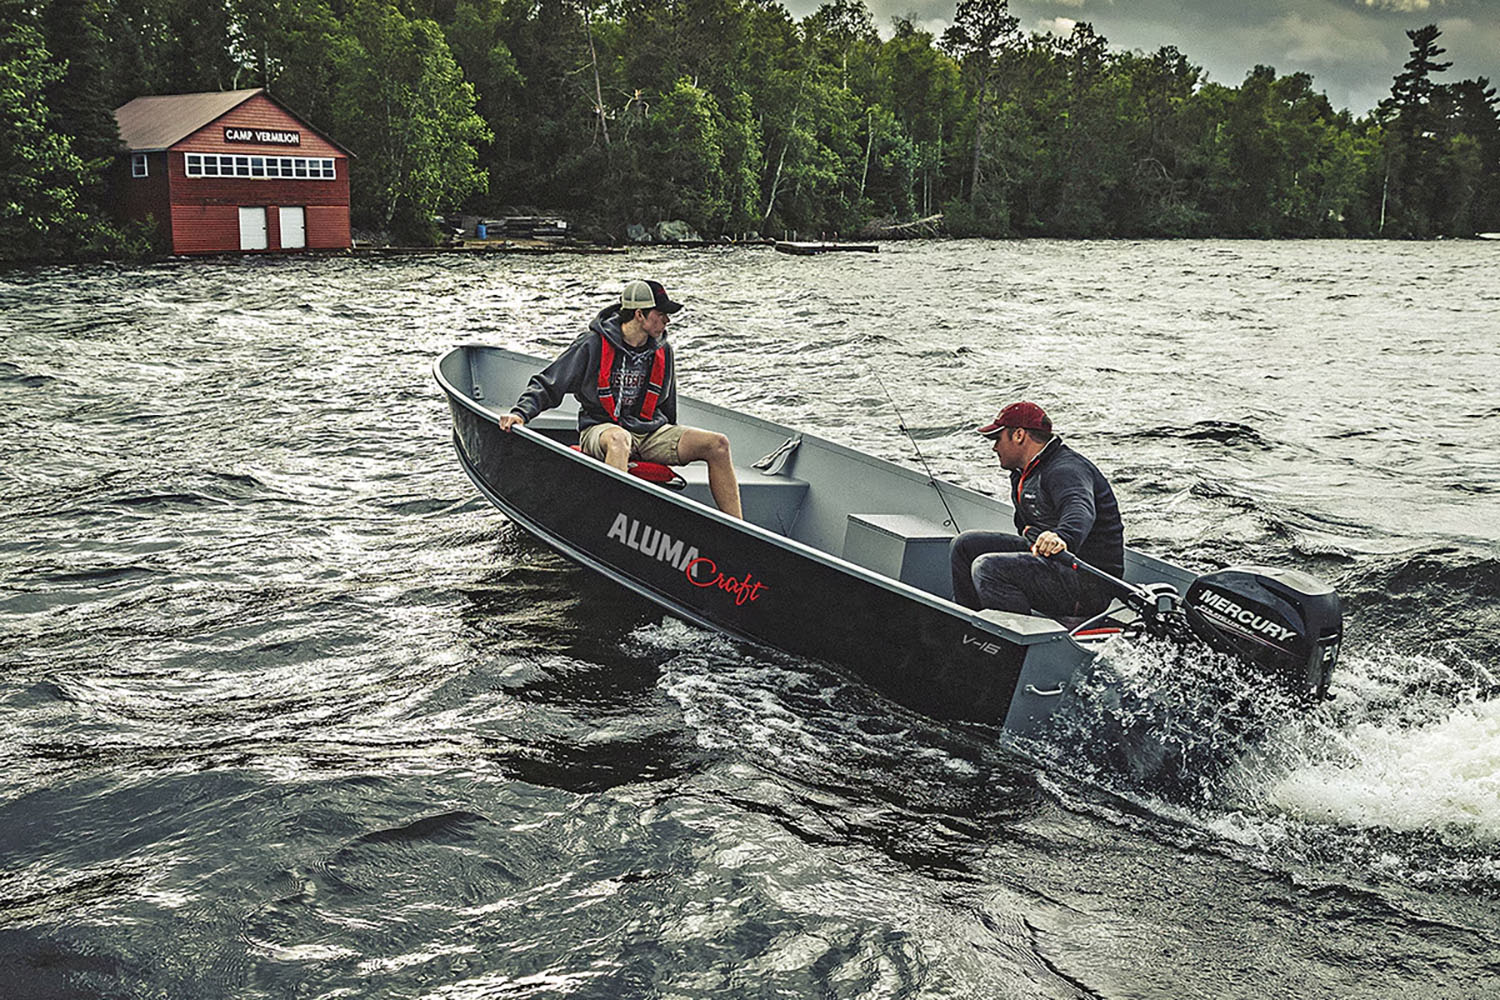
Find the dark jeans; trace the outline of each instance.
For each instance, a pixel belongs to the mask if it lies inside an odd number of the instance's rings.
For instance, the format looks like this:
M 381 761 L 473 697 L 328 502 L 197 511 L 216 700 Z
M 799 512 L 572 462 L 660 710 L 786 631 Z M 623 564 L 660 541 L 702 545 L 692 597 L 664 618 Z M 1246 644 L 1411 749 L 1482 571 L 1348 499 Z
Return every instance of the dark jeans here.
M 955 602 L 974 610 L 991 609 L 1053 617 L 1072 617 L 1096 614 L 1107 606 L 1108 601 L 1083 574 L 1062 562 L 1031 555 L 1029 541 L 1015 533 L 976 530 L 960 533 L 950 545 L 950 560 Z

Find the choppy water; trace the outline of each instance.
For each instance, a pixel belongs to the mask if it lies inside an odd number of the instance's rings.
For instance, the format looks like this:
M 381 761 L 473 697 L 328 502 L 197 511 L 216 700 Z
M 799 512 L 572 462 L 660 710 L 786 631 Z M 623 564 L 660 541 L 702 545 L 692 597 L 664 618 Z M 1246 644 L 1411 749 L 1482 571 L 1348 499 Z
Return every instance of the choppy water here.
M 0 996 L 21 997 L 1453 997 L 1500 995 L 1500 659 L 1500 246 L 1483 243 L 1031 243 L 890 244 L 876 257 L 789 258 L 758 250 L 582 256 L 198 261 L 134 269 L 58 268 L 0 275 L 0 665 Z M 1081 696 L 1052 742 L 1026 746 L 915 716 L 829 668 L 731 642 L 673 620 L 540 548 L 476 498 L 449 450 L 447 412 L 427 367 L 444 348 L 472 340 L 553 353 L 627 276 L 658 275 L 689 307 L 674 325 L 684 390 L 911 463 L 878 373 L 940 476 L 992 488 L 999 472 L 968 428 L 1017 394 L 1044 401 L 1067 437 L 1114 476 L 1131 542 L 1201 568 L 1248 560 L 1304 567 L 1341 587 L 1348 635 L 1336 697 L 1310 718 L 1270 730 L 1171 793 L 1141 787 L 1107 744 L 1119 710 Z M 1216 706 L 1187 698 L 1157 723 L 1189 749 L 1213 748 Z M 1145 687 L 1170 668 L 1147 655 L 1100 666 Z

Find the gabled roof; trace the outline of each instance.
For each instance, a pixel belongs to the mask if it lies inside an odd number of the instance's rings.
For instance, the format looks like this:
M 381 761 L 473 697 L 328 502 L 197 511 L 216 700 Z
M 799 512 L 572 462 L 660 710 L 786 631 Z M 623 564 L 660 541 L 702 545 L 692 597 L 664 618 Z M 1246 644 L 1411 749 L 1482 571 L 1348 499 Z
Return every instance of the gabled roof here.
M 253 97 L 262 94 L 293 117 L 301 118 L 263 88 L 241 90 L 139 97 L 118 108 L 114 112 L 124 148 L 129 152 L 158 152 L 166 149 L 233 110 Z M 341 151 L 352 156 L 350 151 L 318 130 L 308 127 Z
M 245 90 L 139 97 L 114 110 L 123 144 L 130 152 L 153 152 L 165 149 L 232 110 L 252 97 L 263 92 L 263 87 Z

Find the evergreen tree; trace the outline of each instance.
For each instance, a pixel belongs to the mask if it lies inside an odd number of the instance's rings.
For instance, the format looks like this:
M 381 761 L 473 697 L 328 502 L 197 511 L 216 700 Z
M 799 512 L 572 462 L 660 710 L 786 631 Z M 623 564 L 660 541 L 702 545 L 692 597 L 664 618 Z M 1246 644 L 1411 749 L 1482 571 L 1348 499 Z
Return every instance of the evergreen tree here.
M 1155 236 L 1190 236 L 1205 231 L 1207 216 L 1198 203 L 1205 166 L 1201 128 L 1202 115 L 1195 112 L 1194 96 L 1201 77 L 1201 68 L 1192 65 L 1176 47 L 1167 46 L 1148 57 L 1128 53 L 1119 58 L 1115 68 L 1123 87 L 1122 105 L 1127 111 L 1129 194 L 1118 206 L 1120 231 Z
M 1437 57 L 1445 54 L 1446 50 L 1436 45 L 1442 31 L 1435 25 L 1430 24 L 1418 29 L 1409 30 L 1405 33 L 1412 43 L 1410 58 L 1404 66 L 1404 71 L 1395 77 L 1390 96 L 1380 107 L 1393 112 L 1406 131 L 1417 131 L 1432 124 L 1430 106 L 1439 86 L 1431 77 L 1452 67 L 1452 62 L 1438 62 Z
M 1496 90 L 1484 76 L 1447 87 L 1442 97 L 1446 138 L 1451 148 L 1463 135 L 1472 140 L 1478 173 L 1474 180 L 1475 189 L 1469 207 L 1467 220 L 1455 218 L 1448 231 L 1455 235 L 1468 235 L 1471 231 L 1500 231 L 1500 113 Z
M 1068 38 L 1056 44 L 1056 58 L 1066 81 L 1063 102 L 1063 120 L 1052 160 L 1057 182 L 1048 228 L 1054 235 L 1071 236 L 1111 235 L 1116 214 L 1112 203 L 1127 183 L 1127 154 L 1118 102 L 1123 82 L 1112 72 L 1114 60 L 1107 48 L 1107 39 L 1097 34 L 1089 22 L 1077 22 Z
M 1432 98 L 1440 91 L 1434 76 L 1449 69 L 1452 63 L 1436 61 L 1447 51 L 1436 44 L 1442 31 L 1434 24 L 1405 32 L 1412 43 L 1410 58 L 1394 80 L 1390 96 L 1376 109 L 1387 129 L 1385 176 L 1382 186 L 1381 234 L 1428 237 L 1433 231 L 1434 174 L 1440 148 L 1436 141 L 1438 124 Z
M 502 0 L 458 0 L 452 20 L 444 26 L 448 44 L 466 80 L 473 85 L 476 95 L 475 111 L 490 130 L 491 139 L 475 147 L 487 176 L 487 191 L 504 191 L 503 164 L 509 159 L 510 135 L 517 110 L 526 100 L 526 80 L 506 41 L 509 20 Z
M 46 90 L 64 77 L 64 70 L 52 61 L 35 11 L 17 0 L 0 2 L 0 136 L 0 261 L 56 260 L 78 249 L 89 221 L 77 206 L 86 170 L 84 161 L 73 151 L 70 137 L 58 130 L 46 104 Z
M 105 21 L 100 0 L 50 0 L 41 16 L 48 52 L 66 54 L 62 72 L 45 89 L 44 98 L 56 130 L 68 136 L 72 150 L 83 162 L 78 186 L 77 209 L 98 222 L 103 222 L 111 203 L 110 180 L 121 147 L 117 124 L 113 113 L 108 68 L 101 54 L 108 49 L 100 25 Z
M 972 151 L 969 190 L 971 201 L 980 193 L 982 181 L 981 166 L 986 126 L 998 106 L 996 87 L 998 75 L 997 68 L 1002 52 L 1018 40 L 1019 22 L 1008 10 L 1008 0 L 959 0 L 952 25 L 945 32 L 942 39 L 945 50 L 962 66 L 972 114 Z

